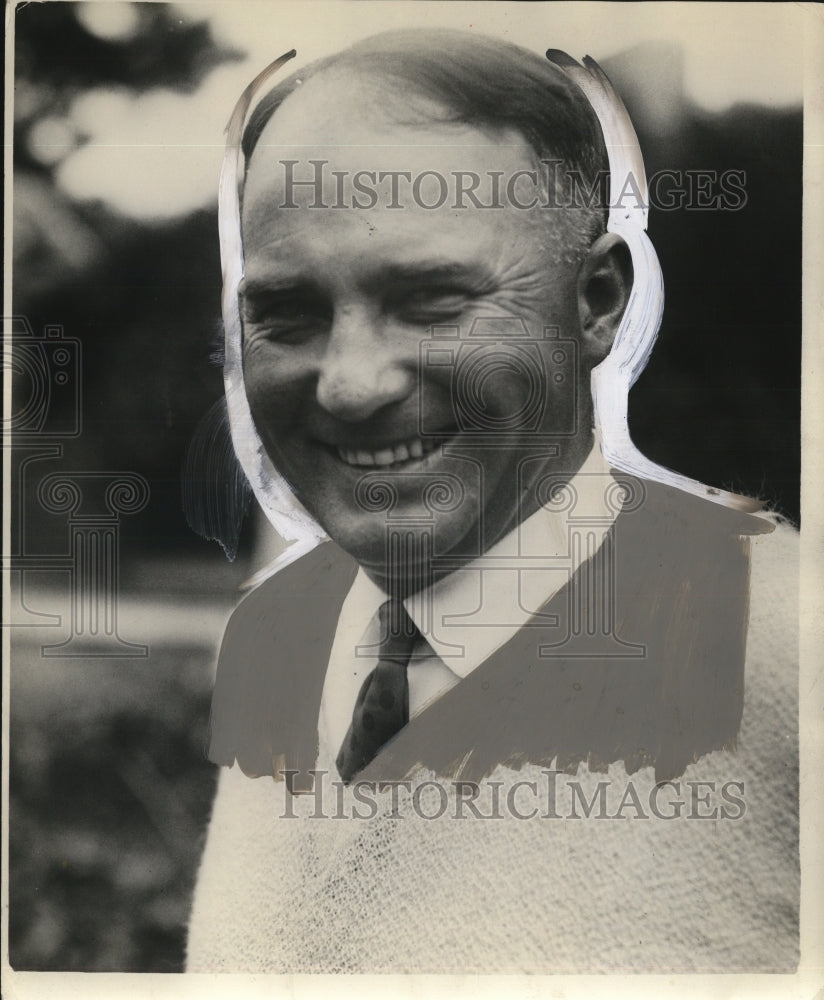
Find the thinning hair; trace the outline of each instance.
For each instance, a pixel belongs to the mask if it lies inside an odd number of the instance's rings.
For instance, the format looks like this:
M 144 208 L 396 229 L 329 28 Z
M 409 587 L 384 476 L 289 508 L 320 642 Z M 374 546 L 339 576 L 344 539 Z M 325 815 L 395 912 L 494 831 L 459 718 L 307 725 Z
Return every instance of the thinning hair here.
M 348 69 L 383 82 L 387 114 L 391 102 L 395 109 L 405 108 L 405 116 L 415 115 L 415 97 L 430 101 L 420 114 L 429 123 L 463 125 L 493 130 L 514 129 L 520 132 L 539 159 L 562 161 L 565 174 L 575 170 L 591 191 L 608 175 L 609 164 L 600 124 L 586 96 L 559 68 L 537 54 L 508 42 L 457 30 L 407 29 L 377 34 L 298 70 L 274 87 L 257 105 L 244 132 L 241 145 L 247 167 L 266 124 L 279 106 L 307 80 L 332 69 Z M 607 199 L 595 200 L 576 227 L 591 240 L 606 228 Z

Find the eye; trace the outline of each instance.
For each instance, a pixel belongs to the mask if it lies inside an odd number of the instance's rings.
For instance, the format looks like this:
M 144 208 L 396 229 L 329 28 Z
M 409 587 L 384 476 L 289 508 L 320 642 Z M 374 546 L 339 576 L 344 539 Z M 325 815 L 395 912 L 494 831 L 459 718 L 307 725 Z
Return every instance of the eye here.
M 244 323 L 250 331 L 258 335 L 284 341 L 301 338 L 326 329 L 331 324 L 332 312 L 330 304 L 319 294 L 310 289 L 288 289 L 245 297 L 242 306 Z
M 466 290 L 452 287 L 423 287 L 406 292 L 389 305 L 392 310 L 403 322 L 415 324 L 428 324 L 458 319 L 466 309 L 470 296 Z

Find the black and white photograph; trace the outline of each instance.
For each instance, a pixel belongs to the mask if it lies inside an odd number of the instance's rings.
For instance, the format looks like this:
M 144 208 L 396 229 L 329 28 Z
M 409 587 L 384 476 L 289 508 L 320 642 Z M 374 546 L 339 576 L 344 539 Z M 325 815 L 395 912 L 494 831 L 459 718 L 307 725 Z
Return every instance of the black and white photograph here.
M 821 982 L 821 722 L 822 408 L 821 171 L 824 166 L 824 32 L 816 5 L 657 3 L 48 0 L 7 6 L 3 471 L 3 993 L 8 996 L 315 996 L 339 990 L 438 996 L 817 996 Z

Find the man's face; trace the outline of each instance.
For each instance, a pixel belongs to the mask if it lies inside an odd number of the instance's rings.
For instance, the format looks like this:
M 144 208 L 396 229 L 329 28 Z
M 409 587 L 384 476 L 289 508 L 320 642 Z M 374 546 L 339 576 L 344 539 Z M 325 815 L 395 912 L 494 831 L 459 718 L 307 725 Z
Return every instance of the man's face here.
M 559 209 L 524 211 L 509 203 L 492 209 L 455 208 L 455 171 L 500 172 L 503 190 L 514 173 L 535 168 L 529 147 L 517 131 L 496 133 L 458 125 L 401 125 L 381 110 L 374 84 L 339 75 L 313 78 L 272 116 L 252 156 L 243 195 L 242 224 L 245 270 L 241 293 L 245 388 L 256 427 L 271 460 L 328 534 L 380 580 L 387 572 L 387 526 L 405 527 L 416 537 L 431 531 L 435 556 L 470 558 L 487 549 L 539 505 L 537 483 L 546 472 L 574 474 L 590 446 L 588 379 L 575 348 L 580 332 L 576 293 L 578 266 L 567 250 L 569 226 Z M 354 176 L 363 171 L 436 172 L 448 182 L 449 196 L 441 209 L 422 207 L 438 201 L 439 183 L 430 175 L 413 196 L 409 181 L 368 183 L 379 193 L 374 208 L 352 208 L 353 195 L 363 205 L 371 200 L 353 188 Z M 314 178 L 322 160 L 323 196 L 309 185 L 287 187 L 287 159 L 293 181 Z M 433 327 L 457 327 L 458 339 L 433 344 Z M 522 204 L 536 195 L 529 186 L 515 189 Z M 476 192 L 483 203 L 492 202 L 488 180 Z M 545 328 L 556 328 L 561 346 Z

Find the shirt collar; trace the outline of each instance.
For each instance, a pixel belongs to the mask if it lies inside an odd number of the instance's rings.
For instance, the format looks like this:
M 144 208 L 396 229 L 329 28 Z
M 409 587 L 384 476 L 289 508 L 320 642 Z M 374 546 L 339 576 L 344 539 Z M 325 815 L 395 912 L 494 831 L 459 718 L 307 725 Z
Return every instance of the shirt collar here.
M 574 477 L 560 490 L 559 495 L 533 513 L 480 557 L 405 600 L 405 608 L 431 648 L 460 679 L 466 676 L 508 640 L 563 587 L 589 552 L 574 536 L 584 533 L 590 537 L 589 551 L 600 544 L 615 519 L 615 511 L 607 504 L 608 488 L 614 481 L 599 447 L 595 445 Z M 433 623 L 427 633 L 423 623 Z
M 422 650 L 428 646 L 459 679 L 468 675 L 509 639 L 563 587 L 588 554 L 587 547 L 574 538 L 585 532 L 597 547 L 615 519 L 615 512 L 607 503 L 608 487 L 615 481 L 597 444 L 573 478 L 551 499 L 507 534 L 481 556 L 406 599 L 403 605 L 423 636 Z M 370 645 L 378 642 L 377 610 L 389 596 L 360 569 L 346 598 L 341 618 L 350 623 L 352 645 Z

